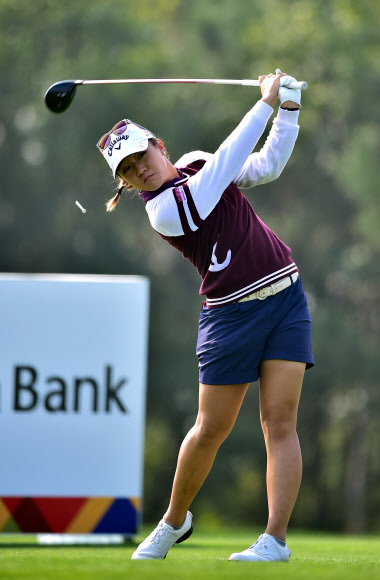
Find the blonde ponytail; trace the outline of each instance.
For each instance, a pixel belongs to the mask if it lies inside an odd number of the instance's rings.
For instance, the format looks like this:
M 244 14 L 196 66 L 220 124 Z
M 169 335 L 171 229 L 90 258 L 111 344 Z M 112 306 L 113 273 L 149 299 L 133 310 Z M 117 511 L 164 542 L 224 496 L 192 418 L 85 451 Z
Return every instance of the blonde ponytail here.
M 126 190 L 126 185 L 121 183 L 120 183 L 115 196 L 107 201 L 106 204 L 106 211 L 109 212 L 115 211 L 114 210 L 121 197 L 122 192 L 125 188 Z

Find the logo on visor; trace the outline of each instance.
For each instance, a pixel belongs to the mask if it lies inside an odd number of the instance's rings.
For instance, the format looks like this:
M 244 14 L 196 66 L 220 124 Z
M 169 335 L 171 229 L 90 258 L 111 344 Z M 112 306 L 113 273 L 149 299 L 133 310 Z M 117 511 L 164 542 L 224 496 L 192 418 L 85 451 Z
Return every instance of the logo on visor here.
M 121 143 L 120 143 L 122 140 L 126 140 L 130 137 L 129 136 L 128 134 L 124 134 L 119 136 L 113 141 L 112 141 L 108 148 L 108 155 L 111 156 L 112 156 L 112 152 L 114 147 L 116 148 L 114 149 L 120 150 L 121 146 Z M 115 146 L 118 142 L 120 146 L 116 147 Z

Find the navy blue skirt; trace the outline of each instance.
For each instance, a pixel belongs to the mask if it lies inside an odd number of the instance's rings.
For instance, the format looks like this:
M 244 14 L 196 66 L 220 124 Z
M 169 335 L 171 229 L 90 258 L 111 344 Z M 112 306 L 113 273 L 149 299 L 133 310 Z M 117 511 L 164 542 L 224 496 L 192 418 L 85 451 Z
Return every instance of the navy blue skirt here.
M 200 314 L 197 347 L 196 351 L 199 363 L 199 382 L 206 384 L 241 384 L 258 380 L 260 373 L 260 365 L 263 360 L 276 359 L 304 362 L 307 368 L 314 366 L 312 351 L 312 340 L 311 319 L 306 296 L 299 276 L 295 283 L 279 293 L 264 300 L 253 300 L 210 309 L 204 306 Z

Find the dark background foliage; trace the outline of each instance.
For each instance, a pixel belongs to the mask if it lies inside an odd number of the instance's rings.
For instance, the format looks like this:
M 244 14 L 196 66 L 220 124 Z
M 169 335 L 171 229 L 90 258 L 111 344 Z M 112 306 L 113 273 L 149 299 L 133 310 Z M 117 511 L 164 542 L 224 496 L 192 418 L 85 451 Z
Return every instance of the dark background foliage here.
M 150 229 L 143 204 L 138 198 L 123 199 L 115 214 L 105 214 L 104 201 L 113 195 L 114 184 L 95 146 L 98 137 L 117 121 L 126 116 L 146 126 L 164 139 L 173 161 L 192 148 L 213 152 L 260 96 L 257 88 L 183 85 L 81 87 L 68 113 L 54 117 L 45 107 L 42 96 L 51 83 L 68 78 L 130 78 L 149 77 L 255 78 L 278 67 L 309 83 L 300 117 L 301 131 L 293 156 L 280 179 L 246 193 L 258 214 L 292 247 L 308 295 L 314 323 L 315 368 L 307 373 L 299 416 L 299 431 L 304 457 L 304 478 L 292 520 L 292 526 L 352 531 L 380 529 L 380 458 L 376 447 L 380 436 L 378 373 L 380 312 L 379 264 L 380 232 L 379 178 L 380 112 L 378 105 L 380 62 L 378 33 L 379 3 L 348 0 L 265 0 L 191 0 L 94 0 L 89 2 L 42 0 L 0 0 L 0 69 L 1 73 L 0 116 L 1 179 L 0 186 L 0 269 L 4 272 L 55 272 L 147 275 L 151 281 L 151 303 L 144 516 L 146 520 L 156 520 L 166 510 L 179 444 L 194 420 L 197 406 L 196 329 L 200 303 L 197 272 Z M 235 430 L 220 451 L 211 474 L 192 507 L 203 520 L 263 524 L 266 518 L 265 451 L 259 425 L 257 387 L 251 385 Z M 77 198 L 89 210 L 84 217 L 73 203 Z

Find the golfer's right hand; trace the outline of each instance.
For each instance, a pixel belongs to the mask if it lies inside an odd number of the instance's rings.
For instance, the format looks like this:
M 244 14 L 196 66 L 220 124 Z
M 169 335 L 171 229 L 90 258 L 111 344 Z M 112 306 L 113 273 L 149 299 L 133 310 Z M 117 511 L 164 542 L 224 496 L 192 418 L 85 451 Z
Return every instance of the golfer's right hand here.
M 287 75 L 285 73 L 271 74 L 267 75 L 259 76 L 259 82 L 262 95 L 262 100 L 266 103 L 273 108 L 277 102 L 278 96 L 278 92 L 280 84 L 280 78 Z

